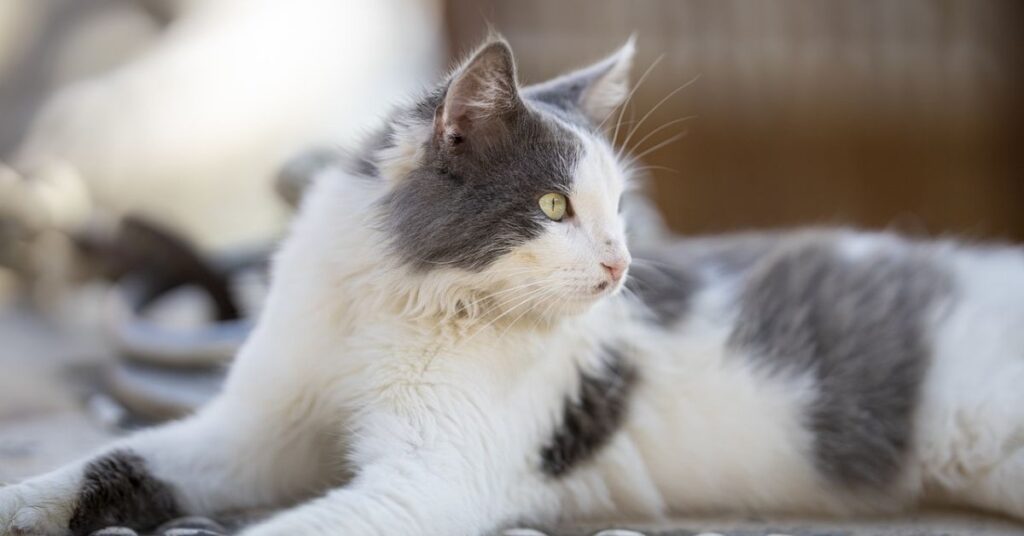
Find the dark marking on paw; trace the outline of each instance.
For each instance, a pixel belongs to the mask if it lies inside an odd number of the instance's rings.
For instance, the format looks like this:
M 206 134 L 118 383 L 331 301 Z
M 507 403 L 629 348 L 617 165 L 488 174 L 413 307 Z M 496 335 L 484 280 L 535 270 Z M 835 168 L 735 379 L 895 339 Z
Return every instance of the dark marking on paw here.
M 880 252 L 856 261 L 842 258 L 835 252 L 834 239 L 825 235 L 782 250 L 753 272 L 746 282 L 740 298 L 740 315 L 730 343 L 785 374 L 813 373 L 818 386 L 818 397 L 806 410 L 807 425 L 813 433 L 816 467 L 827 479 L 852 490 L 877 491 L 893 484 L 902 472 L 912 447 L 914 416 L 931 353 L 926 333 L 928 317 L 951 291 L 951 279 L 933 259 L 926 246 L 908 242 L 893 253 Z
M 152 476 L 146 467 L 145 460 L 130 450 L 118 450 L 105 455 L 89 463 L 85 469 L 82 486 L 78 494 L 75 510 L 69 524 L 70 532 L 76 536 L 83 536 L 102 528 L 113 526 L 126 526 L 138 530 L 149 530 L 167 520 L 180 516 L 182 512 L 170 485 Z
M 604 447 L 619 428 L 626 415 L 632 390 L 637 378 L 636 372 L 616 349 L 605 347 L 606 359 L 603 368 L 594 373 L 581 372 L 578 392 L 566 397 L 561 421 L 555 429 L 551 438 L 541 451 L 542 472 L 553 477 L 564 476 L 582 463 L 589 461 Z

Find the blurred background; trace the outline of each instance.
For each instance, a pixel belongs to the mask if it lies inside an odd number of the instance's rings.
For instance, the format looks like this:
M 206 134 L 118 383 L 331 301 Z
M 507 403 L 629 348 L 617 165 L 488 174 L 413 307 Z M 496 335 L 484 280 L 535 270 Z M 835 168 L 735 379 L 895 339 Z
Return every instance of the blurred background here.
M 665 56 L 634 96 L 628 116 L 641 117 L 672 90 L 699 76 L 694 82 L 661 105 L 639 129 L 634 141 L 668 121 L 694 115 L 681 125 L 688 136 L 645 157 L 646 163 L 670 169 L 652 169 L 654 197 L 673 229 L 686 233 L 716 232 L 751 227 L 841 223 L 930 234 L 951 233 L 1002 239 L 1024 239 L 1024 147 L 1020 138 L 1024 108 L 1024 3 L 1012 1 L 865 0 L 861 1 L 774 0 L 528 1 L 452 0 L 446 18 L 454 49 L 470 46 L 477 37 L 483 16 L 511 40 L 525 82 L 542 80 L 583 59 L 597 57 L 635 31 L 639 38 L 637 77 L 660 55 Z M 644 145 L 650 147 L 680 128 L 652 136 Z
M 478 44 L 490 25 L 505 35 L 516 51 L 522 83 L 533 83 L 604 57 L 636 32 L 639 50 L 633 78 L 648 73 L 625 110 L 618 140 L 643 157 L 649 192 L 672 231 L 688 234 L 816 224 L 847 224 L 933 236 L 951 234 L 980 239 L 1024 241 L 1024 3 L 1014 0 L 516 0 L 0 0 L 0 481 L 46 469 L 123 430 L 179 415 L 205 400 L 217 384 L 265 289 L 265 254 L 283 233 L 304 175 L 329 160 L 332 147 L 354 143 L 395 101 L 436 81 L 445 67 Z

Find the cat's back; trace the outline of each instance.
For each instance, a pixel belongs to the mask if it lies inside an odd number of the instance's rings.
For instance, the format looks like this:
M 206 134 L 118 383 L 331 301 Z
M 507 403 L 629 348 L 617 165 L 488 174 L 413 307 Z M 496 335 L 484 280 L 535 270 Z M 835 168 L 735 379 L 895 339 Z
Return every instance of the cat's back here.
M 844 327 L 854 327 L 855 317 L 878 319 L 901 308 L 937 310 L 946 305 L 969 304 L 980 313 L 987 310 L 1015 317 L 1024 315 L 1024 248 L 1008 245 L 974 244 L 952 240 L 922 240 L 888 232 L 868 232 L 839 228 L 814 228 L 788 231 L 743 233 L 679 240 L 636 252 L 627 287 L 629 294 L 646 309 L 650 321 L 667 329 L 695 319 L 694 315 L 708 312 L 697 307 L 705 294 L 718 294 L 721 317 L 738 322 L 764 320 L 770 311 L 777 317 L 802 312 L 807 317 L 845 316 Z
M 961 481 L 985 463 L 991 463 L 1024 428 L 1024 389 L 1014 389 L 1024 381 L 1024 252 L 1019 248 L 909 239 L 892 233 L 867 233 L 841 229 L 812 230 L 736 235 L 680 241 L 651 252 L 637 252 L 629 290 L 648 336 L 640 352 L 659 371 L 646 395 L 678 402 L 664 414 L 674 448 L 652 447 L 652 452 L 693 459 L 685 469 L 655 461 L 657 474 L 668 475 L 663 491 L 683 505 L 704 508 L 739 499 L 753 507 L 816 508 L 862 496 L 870 506 L 893 505 L 942 479 Z M 701 482 L 702 492 L 670 483 L 677 481 Z M 767 482 L 790 493 L 774 493 L 759 482 Z M 780 497 L 797 500 L 777 505 Z

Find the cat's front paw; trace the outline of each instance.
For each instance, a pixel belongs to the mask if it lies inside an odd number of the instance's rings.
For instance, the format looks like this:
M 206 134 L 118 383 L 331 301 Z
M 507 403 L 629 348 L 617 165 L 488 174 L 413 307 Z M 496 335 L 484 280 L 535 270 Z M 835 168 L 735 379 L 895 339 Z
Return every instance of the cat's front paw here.
M 52 483 L 30 481 L 0 488 L 0 536 L 62 536 L 70 533 L 68 528 L 73 508 L 73 495 L 69 495 L 65 487 Z

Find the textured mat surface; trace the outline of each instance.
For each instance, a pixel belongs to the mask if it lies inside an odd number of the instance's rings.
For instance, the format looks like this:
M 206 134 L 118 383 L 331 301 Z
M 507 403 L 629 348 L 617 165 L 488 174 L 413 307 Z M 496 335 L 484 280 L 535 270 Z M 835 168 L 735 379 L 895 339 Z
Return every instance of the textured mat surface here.
M 1024 526 L 1008 520 L 935 512 L 916 517 L 872 520 L 850 520 L 845 522 L 804 520 L 739 522 L 731 521 L 681 521 L 660 526 L 635 527 L 630 529 L 595 526 L 580 526 L 551 529 L 520 528 L 507 530 L 495 536 L 976 536 L 1009 536 L 1024 535 Z M 238 532 L 242 523 L 238 520 L 221 523 L 201 517 L 188 517 L 168 522 L 153 532 L 140 534 L 128 528 L 112 527 L 96 532 L 92 536 L 229 536 Z

